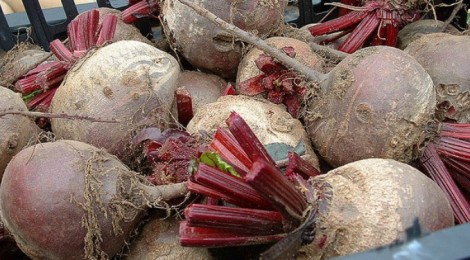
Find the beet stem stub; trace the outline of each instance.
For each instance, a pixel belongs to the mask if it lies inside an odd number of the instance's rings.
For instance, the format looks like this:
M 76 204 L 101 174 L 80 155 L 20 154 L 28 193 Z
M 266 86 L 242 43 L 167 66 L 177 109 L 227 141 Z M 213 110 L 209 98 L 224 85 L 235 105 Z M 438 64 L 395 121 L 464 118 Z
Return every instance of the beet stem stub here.
M 211 167 L 204 164 L 200 164 L 196 173 L 193 177 L 195 183 L 208 187 L 223 194 L 223 197 L 217 197 L 220 199 L 226 200 L 228 202 L 242 207 L 264 209 L 272 209 L 272 205 L 256 192 L 256 190 L 251 187 L 240 178 L 234 176 L 229 173 L 224 172 L 216 168 Z
M 256 209 L 242 208 L 227 206 L 193 204 L 185 209 L 184 215 L 190 226 L 195 227 L 202 227 L 215 228 L 236 233 L 256 235 L 266 235 L 279 233 L 283 233 L 283 217 L 278 211 L 272 211 Z
M 286 236 L 285 233 L 270 235 L 253 236 L 247 235 L 241 235 L 235 232 L 225 231 L 219 229 L 202 227 L 193 227 L 189 226 L 187 221 L 180 222 L 179 231 L 180 242 L 182 246 L 203 247 L 215 247 L 238 246 L 264 244 L 275 242 Z
M 176 90 L 175 94 L 177 110 L 178 122 L 184 126 L 186 126 L 193 117 L 194 115 L 192 97 L 188 90 L 184 87 L 180 87 Z
M 261 159 L 257 159 L 254 163 L 248 174 L 244 177 L 245 181 L 261 194 L 266 200 L 270 201 L 274 208 L 276 208 L 292 225 L 294 227 L 298 226 L 303 219 L 303 214 L 307 207 L 307 203 L 303 195 L 287 178 L 283 173 L 272 164 L 267 163 Z
M 96 46 L 101 46 L 110 41 L 114 38 L 115 31 L 117 25 L 118 17 L 112 14 L 108 14 L 103 17 L 103 19 L 99 33 L 99 35 L 96 41 Z
M 312 165 L 295 152 L 289 152 L 288 155 L 288 164 L 285 172 L 286 176 L 290 177 L 295 173 L 300 174 L 304 179 L 308 179 L 310 177 L 314 177 L 321 174 L 321 172 L 319 171 Z
M 367 16 L 368 12 L 360 11 L 353 11 L 343 16 L 309 27 L 308 29 L 313 36 L 317 36 L 341 30 L 344 30 L 359 24 L 361 20 Z
M 352 53 L 359 49 L 365 42 L 375 30 L 376 30 L 380 23 L 380 19 L 376 18 L 376 12 L 370 12 L 358 25 L 351 33 L 350 37 L 348 37 L 346 41 L 337 49 L 347 53 Z
M 253 162 L 254 161 L 259 158 L 264 160 L 270 164 L 275 165 L 275 161 L 271 157 L 260 141 L 256 136 L 244 119 L 236 112 L 232 112 L 226 122 L 230 131 L 243 149 Z
M 454 212 L 454 216 L 459 223 L 465 223 L 470 222 L 470 205 L 453 179 L 451 175 L 440 158 L 433 143 L 430 143 L 425 150 L 424 155 L 420 158 L 420 162 L 431 177 L 445 193 L 447 196 Z
M 123 21 L 128 24 L 137 22 L 140 18 L 152 15 L 153 14 L 159 12 L 159 5 L 156 0 L 144 0 L 130 6 L 122 12 Z
M 222 128 L 218 128 L 212 141 L 210 145 L 212 149 L 216 150 L 224 160 L 242 170 L 243 171 L 238 173 L 244 176 L 251 167 L 253 163 L 249 157 L 238 142 L 226 129 Z

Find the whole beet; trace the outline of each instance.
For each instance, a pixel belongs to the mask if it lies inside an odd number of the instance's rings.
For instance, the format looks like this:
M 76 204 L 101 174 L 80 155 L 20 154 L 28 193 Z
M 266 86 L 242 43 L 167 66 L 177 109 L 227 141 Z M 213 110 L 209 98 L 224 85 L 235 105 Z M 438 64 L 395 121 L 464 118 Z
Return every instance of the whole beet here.
M 285 37 L 270 37 L 265 40 L 265 42 L 279 49 L 286 47 L 292 47 L 295 52 L 295 57 L 298 61 L 314 70 L 320 72 L 324 72 L 324 62 L 322 58 L 317 54 L 311 50 L 309 45 L 305 42 L 293 38 Z M 242 82 L 263 73 L 257 66 L 255 62 L 263 52 L 263 51 L 255 47 L 251 49 L 244 55 L 239 65 L 236 81 L 238 83 Z
M 313 144 L 320 154 L 331 166 L 336 167 L 355 161 L 368 158 L 389 158 L 404 162 L 416 159 L 424 145 L 428 123 L 432 121 L 436 103 L 436 95 L 431 77 L 415 59 L 403 51 L 396 48 L 381 46 L 364 48 L 347 57 L 342 61 L 330 72 L 317 97 L 313 98 L 308 104 L 305 116 L 305 123 Z
M 148 205 L 158 204 L 160 199 L 165 199 L 161 189 L 154 186 L 144 186 L 136 173 L 131 171 L 115 157 L 93 146 L 78 141 L 63 140 L 35 145 L 20 151 L 8 164 L 0 190 L 1 218 L 23 252 L 33 259 L 102 259 L 111 257 L 120 251 L 140 218 L 141 214 Z M 171 197 L 181 196 L 184 189 L 175 192 Z M 153 192 L 146 189 L 155 191 L 155 195 L 148 195 Z
M 13 87 L 14 83 L 22 76 L 45 60 L 54 60 L 55 58 L 50 56 L 49 53 L 42 50 L 39 46 L 28 43 L 20 43 L 3 55 L 0 59 L 0 85 L 6 87 Z
M 433 33 L 425 35 L 410 43 L 404 51 L 416 59 L 423 67 L 431 77 L 436 88 L 437 96 L 437 116 L 439 120 L 449 120 L 455 122 L 466 123 L 470 122 L 470 68 L 467 64 L 470 57 L 470 36 L 457 35 L 453 35 L 445 33 Z
M 397 47 L 403 50 L 412 42 L 427 34 L 436 33 L 442 32 L 442 29 L 446 23 L 443 21 L 432 19 L 421 19 L 408 24 L 401 29 L 398 34 L 397 41 L 398 46 Z M 455 35 L 461 34 L 461 32 L 451 24 L 448 24 L 443 32 Z
M 134 151 L 131 147 L 131 140 L 134 134 L 143 128 L 152 126 L 166 129 L 171 121 L 170 114 L 178 77 L 180 70 L 176 59 L 167 53 L 142 42 L 121 40 L 90 52 L 73 66 L 56 92 L 51 103 L 51 113 L 64 113 L 68 115 L 78 115 L 109 120 L 115 120 L 119 123 L 111 123 L 95 122 L 91 120 L 74 120 L 55 118 L 50 121 L 52 129 L 58 139 L 78 140 L 105 149 L 127 163 L 133 162 Z
M 178 225 L 179 221 L 173 217 L 162 219 L 157 217 L 152 219 L 143 226 L 142 230 L 131 243 L 129 251 L 124 258 L 126 260 L 137 260 L 146 259 L 161 260 L 180 259 L 203 260 L 211 260 L 213 258 L 207 248 L 185 247 L 180 245 L 178 233 Z
M 178 1 L 172 0 L 167 0 L 162 8 L 163 22 L 166 35 L 168 35 L 171 45 L 190 63 L 195 67 L 202 70 L 208 71 L 225 78 L 234 78 L 236 74 L 243 50 L 242 43 L 219 27 L 215 25 L 208 20 L 200 16 L 189 8 Z M 287 4 L 287 0 L 259 0 L 239 1 L 217 0 L 196 0 L 194 3 L 212 12 L 222 19 L 229 22 L 242 29 L 254 32 L 260 37 L 265 38 L 278 29 L 283 20 L 283 16 L 284 10 Z
M 30 118 L 20 115 L 5 115 L 0 117 L 0 183 L 4 171 L 8 163 L 14 155 L 23 149 L 40 131 L 40 130 Z M 28 110 L 20 95 L 7 88 L 0 86 L 0 112 L 26 112 Z
M 222 78 L 216 75 L 210 73 L 206 73 L 199 71 L 191 71 L 187 70 L 182 72 L 181 72 L 177 83 L 177 87 L 186 89 L 192 97 L 192 106 L 194 114 L 202 106 L 209 103 L 215 102 L 223 93 L 228 83 Z M 172 111 L 176 116 L 177 106 L 177 100 L 173 104 Z
M 319 197 L 315 239 L 310 245 L 305 246 L 300 250 L 298 259 L 329 259 L 333 257 L 347 255 L 391 244 L 397 241 L 402 241 L 407 238 L 406 229 L 412 226 L 415 221 L 419 221 L 420 227 L 430 232 L 450 227 L 454 225 L 453 213 L 445 194 L 433 181 L 418 170 L 404 163 L 389 159 L 370 158 L 350 163 L 313 178 L 312 184 L 316 189 L 316 193 Z
M 226 127 L 226 120 L 230 114 L 234 111 L 241 115 L 259 139 L 264 146 L 269 146 L 279 144 L 287 145 L 293 148 L 300 145 L 305 153 L 307 160 L 313 164 L 316 168 L 319 168 L 318 158 L 313 150 L 312 146 L 307 133 L 300 120 L 293 117 L 286 111 L 284 106 L 272 103 L 263 98 L 259 98 L 242 95 L 227 95 L 221 97 L 215 102 L 201 106 L 187 126 L 187 131 L 193 135 L 206 134 L 213 135 L 216 131 L 218 127 Z

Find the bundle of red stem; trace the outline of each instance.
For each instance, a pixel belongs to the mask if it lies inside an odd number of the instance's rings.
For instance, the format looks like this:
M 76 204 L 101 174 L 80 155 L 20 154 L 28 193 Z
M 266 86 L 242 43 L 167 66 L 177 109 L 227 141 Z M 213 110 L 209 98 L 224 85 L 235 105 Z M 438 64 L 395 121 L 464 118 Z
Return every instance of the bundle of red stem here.
M 294 71 L 290 70 L 281 63 L 272 57 L 262 53 L 255 61 L 256 66 L 262 73 L 239 83 L 238 86 L 239 94 L 253 96 L 266 93 L 266 99 L 276 104 L 283 104 L 286 106 L 287 110 L 294 118 L 298 118 L 300 114 L 302 100 L 307 90 L 304 78 L 300 76 Z M 296 53 L 293 47 L 284 47 L 280 50 L 290 57 L 295 57 Z
M 342 4 L 335 4 L 341 7 L 352 10 L 344 15 L 334 19 L 309 27 L 310 33 L 314 36 L 324 35 L 336 32 L 344 32 L 328 40 L 333 41 L 340 37 L 344 36 L 345 34 L 350 33 L 346 40 L 337 49 L 347 53 L 352 53 L 362 47 L 377 45 L 384 45 L 396 47 L 398 32 L 403 26 L 420 18 L 419 13 L 416 9 L 420 6 L 420 1 L 414 0 L 399 2 L 391 0 L 370 0 L 364 2 L 363 6 L 350 6 Z
M 185 246 L 198 246 L 211 247 L 234 246 L 271 243 L 280 240 L 297 227 L 305 220 L 306 214 L 310 208 L 307 202 L 305 194 L 283 173 L 247 124 L 236 112 L 232 112 L 226 121 L 228 130 L 219 127 L 209 147 L 235 169 L 236 174 L 200 162 L 197 171 L 188 182 L 188 189 L 193 192 L 208 196 L 210 203 L 204 204 L 193 204 L 185 209 L 185 221 L 181 221 L 179 234 L 181 244 Z M 320 174 L 316 169 L 298 155 L 290 153 L 288 167 L 290 176 L 303 176 L 308 177 Z
M 57 61 L 47 61 L 39 65 L 15 83 L 15 89 L 24 95 L 27 105 L 30 110 L 39 110 L 42 112 L 47 112 L 56 89 L 60 85 L 69 69 L 92 48 L 102 46 L 113 39 L 118 17 L 112 14 L 104 15 L 101 25 L 99 22 L 99 10 L 91 10 L 78 18 L 70 22 L 67 29 L 68 39 L 68 47 L 61 41 L 58 38 L 50 43 L 50 49 L 57 59 Z
M 427 146 L 424 155 L 419 159 L 424 169 L 430 176 L 444 191 L 447 195 L 453 209 L 457 223 L 465 223 L 470 222 L 470 204 L 468 199 L 465 194 L 469 194 L 470 190 L 470 124 L 454 123 L 441 123 L 438 136 Z
M 137 1 L 139 0 L 135 0 L 130 2 L 130 6 L 123 11 L 122 13 L 123 21 L 126 23 L 134 23 L 140 19 L 145 17 L 156 16 L 160 11 L 160 7 L 159 3 L 155 0 L 145 0 Z

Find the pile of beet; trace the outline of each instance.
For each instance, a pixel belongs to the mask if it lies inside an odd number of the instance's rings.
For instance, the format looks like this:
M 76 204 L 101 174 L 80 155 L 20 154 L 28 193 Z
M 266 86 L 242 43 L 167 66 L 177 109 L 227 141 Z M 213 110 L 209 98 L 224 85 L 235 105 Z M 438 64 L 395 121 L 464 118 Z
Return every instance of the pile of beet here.
M 464 5 L 456 4 L 448 19 L 429 19 L 429 2 L 388 0 L 344 1 L 332 4 L 340 9 L 338 17 L 299 30 L 284 22 L 284 14 L 291 1 L 258 0 L 242 1 L 208 0 L 130 0 L 127 10 L 100 8 L 82 13 L 68 24 L 66 37 L 52 41 L 49 54 L 32 44 L 20 45 L 0 56 L 0 243 L 0 258 L 61 259 L 321 259 L 349 255 L 407 240 L 407 229 L 416 224 L 429 233 L 470 222 L 470 72 L 466 63 L 470 57 L 470 37 L 452 20 Z M 135 25 L 146 21 L 161 28 L 160 35 L 143 35 Z

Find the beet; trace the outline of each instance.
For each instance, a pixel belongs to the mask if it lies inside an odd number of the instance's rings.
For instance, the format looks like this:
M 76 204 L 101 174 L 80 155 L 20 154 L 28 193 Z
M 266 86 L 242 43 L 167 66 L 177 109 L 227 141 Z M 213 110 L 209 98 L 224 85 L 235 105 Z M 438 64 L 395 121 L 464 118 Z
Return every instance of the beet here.
M 206 73 L 198 71 L 190 71 L 186 70 L 181 73 L 178 79 L 177 88 L 179 89 L 184 88 L 188 93 L 191 97 L 192 104 L 191 109 L 193 114 L 202 106 L 209 103 L 215 102 L 223 93 L 228 83 L 222 78 L 216 75 L 210 73 Z M 178 96 L 175 100 L 172 107 L 172 111 L 174 115 L 182 116 L 186 116 L 177 114 L 177 108 Z
M 251 97 L 240 95 L 222 96 L 215 102 L 206 105 L 200 108 L 188 125 L 187 130 L 190 134 L 197 135 L 207 133 L 205 134 L 213 135 L 218 127 L 226 127 L 225 121 L 231 112 L 235 111 L 243 117 L 258 137 L 263 145 L 272 145 L 278 143 L 292 147 L 296 147 L 299 143 L 303 143 L 303 149 L 310 162 L 318 168 L 318 159 L 313 150 L 307 134 L 301 122 L 297 119 L 293 118 L 290 114 L 286 112 L 284 107 L 270 102 L 264 99 Z
M 442 33 L 435 33 L 425 35 L 418 39 L 410 43 L 404 51 L 415 58 L 419 62 L 432 78 L 437 92 L 437 102 L 438 109 L 436 115 L 439 120 L 444 121 L 448 120 L 455 122 L 466 123 L 470 122 L 470 103 L 468 100 L 470 93 L 470 68 L 467 64 L 470 57 L 470 36 L 461 36 Z
M 178 221 L 173 217 L 164 219 L 158 218 L 152 219 L 144 225 L 142 230 L 131 244 L 129 250 L 124 259 L 129 260 L 154 259 L 180 259 L 203 260 L 209 260 L 214 258 L 210 254 L 208 249 L 204 248 L 184 247 L 180 245 L 178 234 Z
M 328 259 L 333 257 L 346 255 L 390 244 L 407 238 L 406 229 L 412 226 L 415 220 L 419 221 L 421 228 L 430 232 L 449 227 L 454 226 L 453 212 L 445 195 L 436 184 L 422 173 L 409 165 L 389 159 L 365 159 L 348 164 L 316 177 L 311 181 L 313 186 L 317 188 L 319 210 L 317 214 L 315 239 L 312 244 L 303 247 L 299 252 L 299 259 Z
M 115 42 L 123 40 L 131 40 L 138 41 L 149 44 L 152 44 L 152 42 L 144 36 L 141 33 L 138 28 L 131 24 L 128 24 L 122 21 L 122 12 L 116 9 L 112 8 L 100 7 L 102 8 L 97 8 L 92 10 L 99 10 L 100 25 L 103 17 L 107 14 L 114 14 L 119 18 L 116 25 L 116 29 L 112 41 Z M 80 17 L 85 16 L 87 12 L 83 12 L 74 19 L 75 20 L 80 19 Z
M 165 32 L 174 48 L 193 66 L 204 71 L 208 71 L 225 78 L 234 78 L 240 61 L 243 49 L 242 43 L 204 18 L 195 13 L 190 9 L 178 1 L 171 0 L 165 2 L 162 8 L 163 24 L 165 28 Z M 235 25 L 243 29 L 250 31 L 255 31 L 260 37 L 265 38 L 278 29 L 283 20 L 283 13 L 288 1 L 282 0 L 273 0 L 263 1 L 259 0 L 241 1 L 236 2 L 223 0 L 198 0 L 193 2 L 215 13 L 222 19 L 226 21 L 230 21 Z
M 135 41 L 120 41 L 89 52 L 86 56 L 78 61 L 70 70 L 52 100 L 51 109 L 52 113 L 64 113 L 70 115 L 80 115 L 109 120 L 114 119 L 120 123 L 101 123 L 88 120 L 52 119 L 51 124 L 53 131 L 59 139 L 69 139 L 82 141 L 107 150 L 127 163 L 132 161 L 133 153 L 130 143 L 133 135 L 145 127 L 154 126 L 165 130 L 171 122 L 170 113 L 176 87 L 177 78 L 180 72 L 177 60 L 170 55 L 147 44 Z
M 442 32 L 442 27 L 444 26 L 445 22 L 439 20 L 431 19 L 422 19 L 408 24 L 401 29 L 398 34 L 397 43 L 397 47 L 403 50 L 413 41 L 418 39 L 422 36 L 427 34 L 436 33 Z M 451 24 L 449 24 L 443 32 L 456 35 L 460 34 L 460 31 Z
M 295 59 L 314 70 L 320 72 L 324 72 L 324 63 L 321 57 L 310 49 L 310 46 L 306 43 L 296 39 L 285 37 L 270 37 L 265 40 L 265 42 L 279 49 L 286 47 L 293 47 L 295 54 Z M 262 73 L 256 66 L 255 61 L 263 52 L 259 49 L 255 47 L 245 54 L 239 65 L 236 82 L 239 83 L 258 75 Z
M 13 48 L 4 55 L 0 60 L 0 86 L 10 87 L 22 76 L 42 62 L 47 59 L 51 60 L 55 59 L 49 55 L 50 54 L 41 49 L 39 46 L 27 43 L 20 43 Z
M 431 78 L 419 63 L 409 55 L 399 49 L 383 46 L 362 48 L 342 61 L 328 74 L 328 78 L 323 84 L 318 96 L 310 101 L 305 112 L 305 123 L 312 141 L 319 153 L 328 163 L 334 167 L 362 159 L 374 157 L 381 158 L 389 158 L 404 162 L 417 158 L 423 145 L 427 124 L 431 121 L 436 103 L 435 92 Z
M 182 183 L 178 189 L 172 189 L 169 194 L 160 187 L 146 185 L 142 177 L 131 171 L 115 157 L 104 151 L 90 145 L 78 141 L 62 140 L 28 147 L 17 154 L 8 164 L 0 189 L 1 218 L 23 252 L 33 259 L 100 259 L 111 257 L 119 252 L 144 211 L 150 205 L 160 205 L 162 200 L 183 196 L 186 190 Z
M 39 134 L 40 130 L 30 118 L 20 115 L 5 115 L 0 117 L 0 180 L 7 165 L 14 155 L 20 151 L 30 142 L 34 142 L 37 135 Z M 0 86 L 0 113 L 9 111 L 16 112 L 23 112 L 28 110 L 20 95 L 7 88 Z

